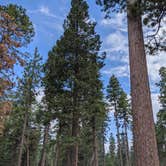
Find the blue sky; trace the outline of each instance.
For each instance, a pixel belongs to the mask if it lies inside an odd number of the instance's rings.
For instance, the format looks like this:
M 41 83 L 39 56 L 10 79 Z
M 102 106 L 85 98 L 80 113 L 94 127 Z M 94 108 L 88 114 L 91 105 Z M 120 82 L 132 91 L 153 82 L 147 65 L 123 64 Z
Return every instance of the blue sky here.
M 104 13 L 100 12 L 100 7 L 95 4 L 95 0 L 87 0 L 89 7 L 90 19 L 97 22 L 96 30 L 101 37 L 101 39 L 103 42 L 101 51 L 107 51 L 107 57 L 105 61 L 105 67 L 101 70 L 102 75 L 102 79 L 104 83 L 104 87 L 106 87 L 108 82 L 109 77 L 113 74 L 117 76 L 121 84 L 125 91 L 129 94 L 130 92 L 129 72 L 128 59 L 128 46 L 127 31 L 126 18 L 125 14 L 112 14 L 112 18 L 109 20 L 104 20 Z M 27 13 L 34 25 L 36 34 L 33 41 L 25 50 L 31 53 L 33 53 L 35 47 L 37 46 L 41 55 L 42 55 L 44 60 L 46 60 L 48 52 L 53 46 L 59 38 L 63 33 L 63 23 L 70 9 L 70 0 L 9 0 L 0 0 L 0 4 L 4 4 L 12 3 L 20 5 L 27 9 Z M 147 58 L 150 83 L 151 87 L 154 116 L 159 109 L 158 94 L 158 90 L 155 84 L 159 79 L 158 71 L 161 66 L 166 66 L 166 59 L 164 53 L 159 53 L 159 56 L 148 56 Z

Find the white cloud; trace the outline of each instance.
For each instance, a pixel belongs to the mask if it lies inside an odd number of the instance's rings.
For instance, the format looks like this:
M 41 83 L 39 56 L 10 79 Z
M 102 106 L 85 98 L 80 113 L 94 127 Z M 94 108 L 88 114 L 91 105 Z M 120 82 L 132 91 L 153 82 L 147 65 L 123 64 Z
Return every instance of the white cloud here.
M 104 26 L 108 26 L 110 28 L 117 29 L 115 30 L 117 31 L 113 32 L 106 37 L 104 41 L 105 41 L 104 50 L 101 50 L 107 52 L 107 57 L 110 61 L 114 61 L 122 63 L 129 64 L 128 51 L 128 42 L 127 35 L 120 30 L 121 28 L 125 28 L 127 30 L 126 22 L 125 21 L 126 15 L 124 14 L 119 13 L 110 19 L 105 19 L 101 20 L 100 24 Z M 151 87 L 155 92 L 156 88 L 155 83 L 158 82 L 159 78 L 159 70 L 162 66 L 166 66 L 166 58 L 164 54 L 166 54 L 164 52 L 160 52 L 158 56 L 151 56 L 147 55 L 147 60 L 148 72 L 150 80 Z M 117 66 L 113 71 L 120 73 L 122 73 L 122 69 L 126 68 L 125 67 L 119 66 L 119 71 Z M 148 35 L 153 32 L 149 31 L 149 28 L 143 27 L 145 28 L 144 30 L 145 36 L 147 35 L 146 33 L 148 32 Z M 166 26 L 163 26 L 162 30 L 159 31 L 160 35 L 163 30 L 166 30 Z M 112 73 L 110 68 L 110 72 L 109 70 L 103 72 L 106 74 Z M 164 22 L 163 25 L 165 25 Z
M 119 31 L 115 31 L 117 32 L 112 33 L 106 37 L 105 42 L 105 43 L 108 48 L 109 45 L 110 49 L 107 49 L 111 52 L 112 52 L 116 51 L 128 53 L 128 41 L 127 37 L 120 32 Z
M 37 10 L 43 14 L 43 15 L 54 18 L 59 19 L 64 19 L 62 17 L 58 16 L 51 12 L 49 8 L 46 6 L 40 6 L 39 10 Z
M 49 7 L 47 6 L 41 5 L 43 6 L 41 6 L 37 9 L 33 10 L 29 10 L 28 12 L 33 14 L 36 13 L 40 13 L 48 17 L 50 17 L 62 20 L 64 18 L 60 16 L 58 16 L 50 11 Z
M 45 34 L 43 35 L 53 39 L 55 38 L 55 31 L 58 32 L 62 32 L 63 30 L 63 26 L 62 26 L 64 18 L 61 16 L 57 15 L 51 11 L 49 7 L 47 6 L 41 5 L 40 7 L 34 10 L 29 10 L 27 11 L 31 14 L 36 14 L 37 16 L 37 17 L 42 15 L 42 20 L 41 17 L 37 20 L 39 22 L 36 22 L 35 26 L 35 30 L 37 37 L 40 34 Z M 44 21 L 43 20 L 43 16 L 45 16 Z
M 43 97 L 44 97 L 44 89 L 40 88 L 39 90 L 38 88 L 38 93 L 36 97 L 36 100 L 39 104 L 41 102 Z
M 121 54 L 120 51 L 117 55 L 115 54 L 108 53 L 107 55 L 107 59 L 111 61 L 111 62 L 115 62 L 113 61 L 125 64 L 129 64 L 129 59 L 128 55 L 122 52 Z
M 124 32 L 127 32 L 126 17 L 127 16 L 123 13 L 117 13 L 115 16 L 110 19 L 102 19 L 100 23 L 100 25 L 110 27 L 111 25 L 111 28 L 114 28 Z
M 128 65 L 122 65 L 124 66 L 119 66 L 108 69 L 103 70 L 102 73 L 110 76 L 113 74 L 117 76 L 118 77 L 129 77 L 129 69 Z
M 166 60 L 165 53 L 163 52 L 159 52 L 161 53 L 157 56 L 149 56 L 148 54 L 147 59 L 148 74 L 150 81 L 150 83 L 152 91 L 156 91 L 157 88 L 155 84 L 158 82 L 159 82 L 160 78 L 159 74 L 159 70 L 162 66 L 166 66 Z M 122 64 L 114 68 L 110 68 L 109 70 L 104 70 L 103 73 L 106 74 L 111 74 L 115 72 L 119 77 L 120 75 L 121 73 L 122 75 L 123 76 L 130 76 L 128 75 L 129 71 L 128 72 L 129 68 L 130 67 L 126 67 L 129 65 L 129 59 L 128 55 L 124 53 L 120 54 L 120 53 L 116 55 L 115 54 L 113 55 L 110 53 L 108 53 L 107 58 L 109 60 L 112 62 L 117 62 L 122 63 Z M 116 46 L 118 47 L 114 47 L 114 50 L 119 50 L 120 48 L 120 46 Z M 123 67 L 122 65 L 123 63 Z
M 158 97 L 160 95 L 157 93 L 152 93 L 151 96 L 152 101 L 153 111 L 154 120 L 156 123 L 157 118 L 157 114 L 160 109 L 160 105 Z
M 42 6 L 39 8 L 39 12 L 44 13 L 42 14 L 49 15 L 50 13 L 50 11 L 48 7 L 46 6 Z
M 116 61 L 122 63 L 129 64 L 128 49 L 128 41 L 127 36 L 120 32 L 121 31 L 116 31 L 115 33 L 111 33 L 110 35 L 106 37 L 105 42 L 106 49 L 103 50 L 107 52 L 107 58 L 111 61 Z M 152 88 L 156 89 L 155 84 L 160 79 L 159 74 L 159 70 L 162 66 L 166 66 L 166 59 L 165 54 L 164 52 L 160 52 L 158 56 L 153 56 L 147 55 L 147 60 L 148 72 L 150 80 L 151 86 Z M 113 71 L 118 72 L 116 71 L 121 71 L 117 73 L 122 73 L 122 69 L 126 68 L 125 67 L 119 66 L 119 70 L 117 66 Z M 106 71 L 103 73 L 107 74 L 112 72 L 111 71 Z
M 147 56 L 148 73 L 149 74 L 150 82 L 153 83 L 153 84 L 158 82 L 160 78 L 159 75 L 159 70 L 162 66 L 166 66 L 166 59 L 165 54 L 166 53 L 162 52 L 157 56 Z

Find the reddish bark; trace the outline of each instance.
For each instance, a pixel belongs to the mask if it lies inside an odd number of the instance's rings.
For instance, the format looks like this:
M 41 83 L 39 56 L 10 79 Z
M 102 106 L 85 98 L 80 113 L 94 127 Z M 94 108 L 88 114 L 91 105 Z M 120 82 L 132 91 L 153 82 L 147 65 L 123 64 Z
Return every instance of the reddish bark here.
M 141 15 L 139 11 L 132 13 L 131 10 L 133 6 L 129 2 L 128 7 L 128 25 L 129 47 L 130 70 L 131 87 L 132 101 L 133 124 L 134 142 L 135 166 L 159 166 L 159 161 L 157 151 L 157 146 L 156 141 L 154 124 L 152 108 L 150 92 L 147 68 L 146 58 L 144 46 L 144 41 L 142 28 Z

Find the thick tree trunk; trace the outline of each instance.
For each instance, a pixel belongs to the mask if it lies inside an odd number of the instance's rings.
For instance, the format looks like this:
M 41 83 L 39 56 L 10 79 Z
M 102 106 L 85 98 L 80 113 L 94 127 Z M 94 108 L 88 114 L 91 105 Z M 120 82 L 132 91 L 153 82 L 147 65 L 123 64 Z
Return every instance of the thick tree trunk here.
M 21 166 L 22 159 L 23 149 L 24 144 L 25 140 L 25 134 L 27 125 L 28 117 L 28 112 L 26 112 L 25 115 L 23 127 L 21 138 L 20 146 L 19 149 L 18 158 L 18 162 L 17 166 Z
M 126 145 L 125 149 L 126 161 L 126 165 L 129 166 L 130 166 L 130 162 L 129 151 L 128 136 L 127 129 L 127 123 L 125 119 L 124 125 L 125 131 L 124 135 L 125 133 L 125 147 Z
M 47 124 L 45 127 L 44 132 L 43 147 L 41 157 L 39 164 L 39 166 L 45 166 L 46 164 L 46 147 L 48 143 L 49 136 L 49 132 L 50 124 Z
M 120 127 L 117 115 L 117 112 L 115 112 L 115 120 L 117 131 L 117 138 L 118 146 L 119 154 L 120 166 L 123 166 L 123 162 L 122 153 L 121 143 L 120 138 L 119 125 Z
M 75 110 L 73 113 L 72 124 L 72 136 L 75 140 L 76 139 L 76 141 L 74 141 L 74 143 L 72 147 L 71 158 L 71 166 L 77 166 L 78 164 L 78 144 L 77 140 L 79 132 L 79 119 L 77 114 Z
M 92 119 L 92 129 L 93 135 L 92 133 L 93 137 L 93 157 L 92 166 L 98 166 L 98 144 L 97 140 L 96 125 L 96 120 L 95 115 Z
M 154 124 L 152 108 L 150 92 L 147 68 L 146 58 L 144 46 L 144 41 L 142 28 L 141 15 L 138 10 L 136 14 L 136 12 L 131 12 L 133 7 L 133 2 L 140 2 L 136 0 L 128 1 L 128 25 L 129 47 L 130 70 L 131 87 L 132 101 L 133 124 L 134 140 L 135 166 L 159 166 L 159 161 L 157 151 L 157 146 L 156 141 Z

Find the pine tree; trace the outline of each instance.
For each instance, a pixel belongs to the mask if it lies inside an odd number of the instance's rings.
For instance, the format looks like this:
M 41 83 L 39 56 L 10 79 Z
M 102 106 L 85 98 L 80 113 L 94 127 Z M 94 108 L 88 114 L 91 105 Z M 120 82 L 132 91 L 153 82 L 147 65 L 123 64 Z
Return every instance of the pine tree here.
M 50 122 L 53 120 L 57 120 L 57 126 L 56 124 L 57 129 L 56 144 L 56 149 L 55 156 L 54 165 L 60 165 L 65 161 L 64 165 L 65 164 L 69 162 L 66 158 L 70 159 L 69 153 L 64 152 L 64 149 L 66 144 L 66 139 L 70 137 L 69 132 L 70 134 L 70 110 L 67 109 L 71 107 L 71 96 L 67 89 L 65 89 L 65 80 L 67 79 L 66 75 L 67 71 L 65 64 L 64 58 L 63 56 L 59 56 L 56 52 L 57 47 L 55 45 L 51 51 L 50 51 L 48 55 L 48 59 L 44 67 L 44 71 L 45 75 L 43 81 L 44 91 L 45 95 L 44 100 L 44 108 L 39 111 L 39 116 L 42 112 L 43 116 L 43 120 L 45 121 L 42 122 L 44 127 L 50 126 Z M 45 149 L 48 145 L 48 141 L 43 141 L 43 153 L 46 153 L 46 149 Z M 46 162 L 46 157 L 43 158 L 44 154 L 42 154 L 41 159 L 41 163 L 40 161 L 39 165 L 47 163 Z M 47 134 L 48 132 L 50 130 L 47 130 Z M 60 150 L 61 148 L 61 152 L 60 154 Z M 66 149 L 68 148 L 67 146 Z
M 119 111 L 118 104 L 121 93 L 121 88 L 118 80 L 113 74 L 110 79 L 109 83 L 107 87 L 107 98 L 113 108 L 115 112 L 114 113 L 115 120 L 117 132 L 117 136 L 118 148 L 118 152 L 119 156 L 120 166 L 123 166 L 122 154 L 122 150 L 120 140 L 120 127 L 119 116 L 118 118 Z
M 49 109 L 48 110 L 47 100 L 46 102 L 46 97 L 44 96 L 41 101 L 41 102 L 38 106 L 38 108 L 36 112 L 36 121 L 39 126 L 40 126 L 42 133 L 41 131 L 42 138 L 41 136 L 42 142 L 43 143 L 39 146 L 41 147 L 40 150 L 39 160 L 37 164 L 37 165 L 41 166 L 45 166 L 48 162 L 48 155 L 51 150 L 49 151 L 48 149 L 50 141 L 50 125 L 52 118 L 51 120 L 51 115 L 52 115 Z
M 1 57 L 0 68 L 1 74 L 0 81 L 1 79 L 0 92 L 0 96 L 2 96 L 5 91 L 3 90 L 10 87 L 11 83 L 10 77 L 9 77 L 14 65 L 17 61 L 21 63 L 22 65 L 23 58 L 23 54 L 20 54 L 20 51 L 17 49 L 30 43 L 31 39 L 34 35 L 34 30 L 31 22 L 26 14 L 26 13 L 25 9 L 20 6 L 10 4 L 6 6 L 0 6 L 0 13 L 1 17 L 0 22 L 0 26 L 1 30 L 0 35 L 0 46 L 1 50 L 0 53 Z M 6 84 L 6 88 L 5 87 Z
M 152 0 L 147 1 L 148 2 L 139 0 L 122 0 L 114 1 L 116 0 L 106 1 L 98 0 L 97 2 L 104 7 L 104 11 L 108 11 L 108 15 L 111 11 L 115 11 L 119 12 L 123 11 L 127 11 L 128 28 L 129 46 L 130 71 L 132 103 L 133 123 L 134 140 L 135 162 L 135 166 L 142 166 L 146 165 L 153 166 L 159 166 L 159 161 L 157 151 L 157 146 L 156 141 L 154 124 L 152 107 L 151 100 L 149 84 L 147 69 L 146 57 L 145 53 L 143 33 L 142 26 L 142 11 L 143 13 L 142 7 L 145 3 L 147 7 L 152 6 L 153 8 L 156 3 L 161 4 L 163 1 L 155 1 L 154 4 Z M 150 13 L 150 17 L 151 23 L 154 17 L 158 18 L 158 15 L 153 15 L 153 10 L 149 10 L 151 14 Z M 162 13 L 163 11 L 159 8 L 155 9 Z M 164 15 L 160 18 L 163 19 Z M 146 12 L 145 15 L 146 18 Z
M 12 103 L 11 103 L 5 99 L 7 94 L 6 95 L 7 90 L 10 90 L 13 86 L 14 85 L 11 79 L 11 75 L 13 75 L 13 70 L 14 66 L 18 61 L 22 66 L 25 58 L 25 54 L 21 53 L 19 49 L 20 48 L 27 45 L 31 40 L 34 35 L 34 29 L 32 23 L 26 13 L 26 10 L 20 6 L 10 4 L 6 6 L 0 5 L 0 30 L 1 28 L 0 35 L 0 116 L 2 117 L 2 121 L 0 125 L 0 133 L 3 134 L 3 127 L 4 129 L 3 123 L 5 120 L 5 118 L 9 113 L 11 111 Z
M 116 164 L 116 154 L 115 150 L 116 150 L 115 140 L 112 133 L 111 132 L 110 139 L 109 143 L 110 142 L 109 148 L 109 152 L 111 163 L 111 165 L 109 166 L 115 166 Z
M 127 166 L 130 166 L 129 151 L 128 135 L 128 127 L 130 123 L 131 119 L 131 115 L 130 110 L 129 101 L 128 101 L 126 93 L 122 90 L 121 89 L 120 96 L 118 102 L 119 114 L 119 118 L 122 122 L 122 125 L 123 133 L 122 133 L 124 145 L 125 157 L 125 159 L 124 164 L 125 162 Z
M 10 114 L 7 118 L 5 122 L 5 126 L 4 135 L 1 139 L 0 143 L 1 149 L 0 161 L 1 161 L 0 165 L 18 165 L 18 160 L 23 164 L 35 166 L 37 162 L 38 144 L 39 140 L 40 134 L 39 130 L 36 124 L 35 116 L 34 111 L 35 113 L 36 100 L 37 90 L 40 84 L 40 75 L 41 59 L 36 48 L 35 50 L 35 54 L 33 58 L 28 61 L 24 69 L 23 78 L 20 78 L 18 82 L 17 89 L 13 92 L 11 92 L 10 99 L 12 103 L 12 110 Z M 3 152 L 5 149 L 6 153 Z M 30 96 L 28 101 L 28 96 Z
M 23 146 L 24 148 L 25 142 L 25 136 L 27 137 L 26 142 L 30 141 L 29 140 L 29 129 L 30 125 L 29 121 L 29 117 L 32 112 L 32 106 L 35 100 L 36 92 L 37 89 L 35 88 L 39 87 L 41 78 L 41 58 L 38 52 L 37 47 L 35 50 L 33 59 L 30 60 L 27 64 L 24 71 L 23 78 L 24 79 L 20 80 L 19 87 L 18 86 L 19 97 L 21 101 L 22 108 L 24 112 L 24 114 L 22 130 L 21 138 L 19 147 L 18 162 L 17 161 L 18 166 L 20 166 L 22 162 Z M 29 150 L 29 146 L 30 145 L 26 144 L 27 148 L 27 150 Z M 29 165 L 29 161 L 27 158 L 27 166 Z M 26 156 L 29 157 L 29 155 Z
M 157 85 L 160 89 L 160 94 L 159 99 L 161 104 L 161 108 L 158 113 L 157 116 L 156 131 L 157 139 L 158 149 L 160 161 L 161 166 L 165 166 L 164 165 L 166 161 L 165 159 L 166 153 L 166 69 L 165 67 L 161 67 L 159 71 L 159 72 L 161 79 L 159 83 Z
M 41 153 L 41 158 L 39 162 L 39 166 L 45 166 L 47 162 L 46 157 L 47 159 L 47 146 L 49 142 L 49 135 L 50 123 L 48 123 L 48 124 L 44 126 L 44 131 L 43 135 L 44 133 L 43 140 L 43 145 Z
M 100 131 L 98 135 L 99 139 L 99 165 L 100 166 L 100 165 L 105 166 L 105 152 L 106 154 L 105 148 L 106 136 L 107 132 L 106 130 L 108 125 L 107 123 L 108 119 L 107 115 L 108 117 L 106 110 L 102 110 L 105 112 L 105 116 L 103 118 L 102 123 L 100 127 Z
M 18 145 L 18 140 L 21 134 L 21 130 L 20 125 L 21 127 L 23 117 L 21 113 L 20 114 L 20 109 L 21 107 L 16 106 L 16 101 L 14 104 L 13 102 L 12 112 L 10 113 L 10 117 L 7 118 L 4 124 L 5 129 L 2 137 L 0 137 L 0 165 L 4 165 L 5 166 L 14 164 L 12 163 L 17 163 L 17 159 L 16 148 L 17 150 L 19 143 Z M 14 99 L 16 98 L 14 97 L 13 97 Z
M 96 116 L 100 116 L 95 112 L 102 112 L 99 110 L 103 110 L 102 97 L 102 84 L 100 80 L 99 81 L 100 75 L 99 70 L 103 67 L 103 62 L 104 56 L 100 57 L 98 54 L 101 42 L 100 41 L 99 35 L 97 35 L 94 29 L 96 24 L 91 22 L 89 18 L 88 10 L 88 6 L 86 2 L 82 0 L 72 0 L 71 5 L 71 9 L 64 24 L 64 33 L 53 48 L 49 53 L 49 58 L 47 63 L 46 74 L 46 90 L 45 95 L 49 97 L 48 99 L 49 103 L 57 103 L 58 109 L 55 111 L 54 118 L 58 120 L 59 125 L 58 130 L 58 134 L 60 131 L 61 144 L 65 151 L 63 151 L 65 159 L 61 162 L 67 165 L 78 166 L 78 150 L 80 139 L 80 132 L 81 128 L 80 123 L 82 116 L 87 116 L 88 121 L 92 128 L 93 134 L 93 146 L 94 150 L 93 151 L 94 157 L 93 162 L 97 165 L 97 151 L 96 147 L 97 139 L 97 130 L 96 128 L 97 124 L 97 120 Z M 63 146 L 62 144 L 63 140 L 64 141 Z
M 20 146 L 19 142 L 22 132 L 22 126 L 24 118 L 23 110 L 20 104 L 17 99 L 18 99 L 14 94 L 14 97 L 12 98 L 13 103 L 12 112 L 11 112 L 9 117 L 6 119 L 5 123 L 5 127 L 4 134 L 0 139 L 0 165 L 8 166 L 10 165 L 14 166 L 17 165 L 18 154 L 19 144 Z M 22 157 L 22 163 L 25 163 L 26 165 L 27 157 L 28 153 L 27 148 L 29 149 L 29 157 L 30 165 L 35 166 L 36 166 L 37 160 L 38 146 L 40 135 L 39 129 L 37 127 L 33 118 L 34 114 L 32 113 L 29 117 L 29 122 L 34 125 L 28 127 L 29 137 L 28 142 L 25 143 Z M 27 140 L 27 133 L 25 136 L 25 140 Z
M 116 143 L 113 133 L 111 133 L 109 139 L 109 150 L 105 156 L 105 166 L 118 166 L 119 164 L 118 159 L 119 161 L 119 158 L 117 154 L 117 150 Z

